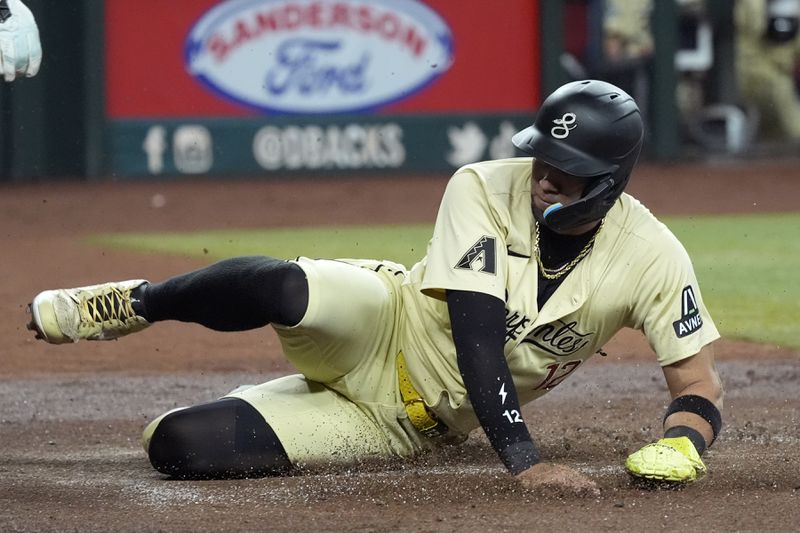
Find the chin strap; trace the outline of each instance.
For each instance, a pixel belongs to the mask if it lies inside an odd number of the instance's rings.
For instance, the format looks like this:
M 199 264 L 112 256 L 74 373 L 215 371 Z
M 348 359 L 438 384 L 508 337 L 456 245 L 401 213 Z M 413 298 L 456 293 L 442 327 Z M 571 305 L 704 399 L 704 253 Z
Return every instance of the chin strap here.
M 546 209 L 543 214 L 543 223 L 553 230 L 557 231 L 569 229 L 593 220 L 599 220 L 604 216 L 605 212 L 600 213 L 593 210 L 593 200 L 604 194 L 616 183 L 612 177 L 609 176 L 601 179 L 584 197 L 572 203 L 565 205 L 561 203 L 553 204 Z

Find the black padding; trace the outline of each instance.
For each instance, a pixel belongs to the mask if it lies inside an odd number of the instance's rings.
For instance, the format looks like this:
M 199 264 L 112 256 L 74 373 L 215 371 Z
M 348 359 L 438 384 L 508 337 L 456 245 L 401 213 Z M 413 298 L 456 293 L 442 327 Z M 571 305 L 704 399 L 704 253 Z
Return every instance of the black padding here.
M 676 398 L 671 402 L 664 417 L 664 421 L 671 415 L 677 412 L 690 412 L 696 414 L 706 420 L 711 426 L 713 434 L 712 442 L 717 436 L 722 427 L 722 423 L 721 414 L 718 408 L 709 400 L 701 396 L 695 395 L 684 395 Z
M 680 425 L 678 426 L 674 426 L 670 428 L 664 433 L 664 437 L 667 438 L 687 437 L 693 444 L 698 454 L 702 455 L 707 447 L 705 440 L 700 432 L 687 426 Z
M 279 439 L 258 411 L 248 403 L 238 398 L 225 398 L 171 413 L 164 417 L 157 426 L 150 442 L 148 451 L 151 464 L 160 472 L 179 479 L 212 479 L 258 477 L 286 473 L 292 466 Z
M 262 327 L 270 323 L 293 326 L 300 322 L 306 311 L 308 300 L 308 286 L 304 271 L 295 263 L 264 256 L 246 256 L 223 260 L 193 272 L 174 277 L 160 283 L 145 285 L 134 296 L 141 300 L 142 307 L 136 311 L 149 321 L 172 320 L 197 323 L 218 331 L 241 331 Z

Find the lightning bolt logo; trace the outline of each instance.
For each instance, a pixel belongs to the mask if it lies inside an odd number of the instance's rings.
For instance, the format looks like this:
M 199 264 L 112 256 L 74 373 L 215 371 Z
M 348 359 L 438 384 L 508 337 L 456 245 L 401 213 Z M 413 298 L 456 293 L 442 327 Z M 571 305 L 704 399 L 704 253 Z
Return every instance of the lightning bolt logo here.
M 498 394 L 501 398 L 501 404 L 504 404 L 507 394 L 505 391 L 505 383 L 503 383 L 500 390 Z

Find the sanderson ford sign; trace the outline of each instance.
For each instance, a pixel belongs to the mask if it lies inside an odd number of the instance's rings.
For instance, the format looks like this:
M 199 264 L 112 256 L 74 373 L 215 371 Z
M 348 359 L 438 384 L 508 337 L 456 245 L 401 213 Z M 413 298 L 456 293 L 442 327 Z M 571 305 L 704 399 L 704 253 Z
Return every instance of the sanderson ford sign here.
M 204 14 L 191 29 L 185 44 L 185 61 L 190 74 L 219 95 L 244 105 L 268 112 L 313 114 L 351 112 L 375 108 L 404 98 L 422 89 L 449 68 L 453 54 L 453 35 L 441 17 L 421 2 L 414 0 L 229 0 L 218 5 Z

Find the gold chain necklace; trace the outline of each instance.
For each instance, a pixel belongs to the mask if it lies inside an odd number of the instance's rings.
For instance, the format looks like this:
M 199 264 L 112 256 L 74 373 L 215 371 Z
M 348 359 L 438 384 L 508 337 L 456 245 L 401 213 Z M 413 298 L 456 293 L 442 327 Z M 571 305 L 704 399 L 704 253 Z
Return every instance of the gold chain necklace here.
M 540 235 L 540 230 L 538 220 L 535 224 L 536 236 L 534 253 L 538 264 L 539 270 L 542 276 L 547 279 L 552 280 L 558 279 L 570 272 L 582 259 L 586 257 L 592 249 L 597 235 L 602 228 L 605 219 L 601 219 L 600 224 L 597 229 L 588 242 L 576 257 L 568 263 L 558 268 L 553 269 L 545 267 L 541 259 L 541 255 L 539 243 Z

